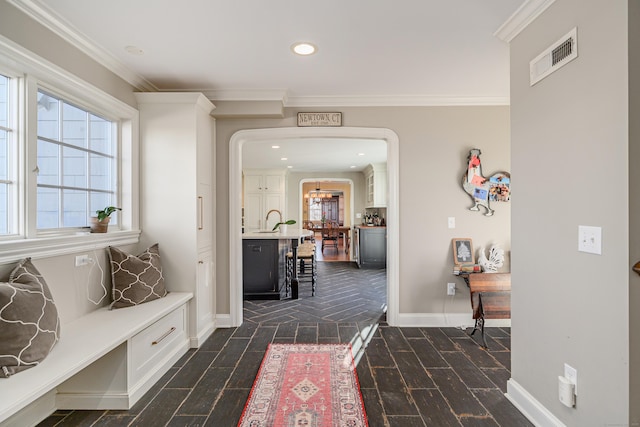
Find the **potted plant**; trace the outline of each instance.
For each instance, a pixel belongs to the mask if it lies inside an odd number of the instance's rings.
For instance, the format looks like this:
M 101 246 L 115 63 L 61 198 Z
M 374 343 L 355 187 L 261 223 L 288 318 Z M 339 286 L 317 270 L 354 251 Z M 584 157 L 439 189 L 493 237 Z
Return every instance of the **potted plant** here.
M 276 223 L 272 230 L 272 231 L 276 231 L 279 227 L 281 232 L 282 233 L 286 233 L 288 224 L 289 225 L 292 225 L 296 223 L 296 221 L 294 220 L 288 220 L 284 222 L 280 222 Z
M 121 210 L 123 209 L 112 206 L 108 206 L 101 210 L 96 211 L 97 216 L 91 218 L 91 233 L 106 233 L 110 219 L 110 215 L 117 210 Z

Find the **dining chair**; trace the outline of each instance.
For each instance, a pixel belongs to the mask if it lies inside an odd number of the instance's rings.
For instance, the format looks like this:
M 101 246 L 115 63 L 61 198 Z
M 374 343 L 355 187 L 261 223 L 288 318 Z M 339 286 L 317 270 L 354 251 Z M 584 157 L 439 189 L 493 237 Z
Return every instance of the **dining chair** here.
M 313 222 L 309 220 L 304 222 L 304 228 L 308 230 L 312 231 L 312 235 L 304 240 L 310 240 L 313 243 L 315 243 L 315 236 L 316 228 Z
M 333 222 L 328 222 L 325 226 L 322 231 L 322 239 L 321 250 L 323 254 L 324 252 L 325 246 L 335 247 L 336 251 L 338 251 L 338 247 L 339 231 L 337 224 Z

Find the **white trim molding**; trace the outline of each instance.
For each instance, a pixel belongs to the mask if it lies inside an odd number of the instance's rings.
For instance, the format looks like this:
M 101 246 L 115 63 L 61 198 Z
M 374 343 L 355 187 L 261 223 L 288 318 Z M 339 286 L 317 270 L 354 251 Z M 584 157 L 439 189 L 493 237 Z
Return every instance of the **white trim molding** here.
M 71 254 L 105 248 L 108 246 L 119 246 L 131 244 L 137 244 L 139 240 L 140 230 L 132 231 L 120 231 L 104 233 L 96 233 L 82 232 L 75 235 L 63 235 L 56 237 L 48 237 L 16 240 L 0 242 L 0 265 L 15 262 L 27 257 L 38 259 Z
M 555 0 L 526 0 L 494 34 L 499 39 L 508 43 L 510 42 L 533 21 L 555 2 Z
M 398 321 L 399 301 L 399 139 L 397 134 L 389 129 L 379 128 L 338 127 L 337 128 L 287 127 L 277 128 L 242 130 L 232 134 L 229 144 L 229 299 L 231 326 L 241 326 L 243 319 L 242 242 L 241 210 L 242 206 L 242 146 L 247 142 L 282 140 L 302 140 L 306 138 L 347 138 L 381 140 L 387 143 L 387 177 L 388 193 L 387 216 L 387 321 L 389 325 L 396 326 Z
M 8 2 L 69 43 L 80 50 L 94 60 L 108 69 L 139 90 L 146 91 L 158 91 L 157 87 L 143 77 L 133 72 L 113 56 L 94 42 L 82 34 L 40 1 L 34 0 L 6 0 Z
M 469 313 L 402 313 L 398 314 L 398 327 L 456 327 L 462 329 L 473 327 L 475 323 L 470 309 Z M 511 327 L 511 319 L 485 319 L 485 327 Z
M 537 427 L 564 427 L 566 426 L 525 389 L 511 377 L 507 383 L 507 392 L 505 395 L 510 402 L 528 419 Z

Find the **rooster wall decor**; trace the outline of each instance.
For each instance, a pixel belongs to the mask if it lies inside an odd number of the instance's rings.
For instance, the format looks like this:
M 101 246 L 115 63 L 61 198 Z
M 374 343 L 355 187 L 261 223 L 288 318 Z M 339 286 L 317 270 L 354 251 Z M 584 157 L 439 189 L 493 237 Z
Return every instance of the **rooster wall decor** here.
M 482 171 L 480 157 L 481 153 L 480 149 L 475 148 L 470 150 L 468 157 L 468 166 L 462 180 L 463 189 L 469 194 L 475 204 L 469 209 L 475 211 L 479 211 L 481 205 L 485 210 L 485 216 L 492 216 L 494 211 L 490 206 L 490 201 L 509 201 L 510 197 L 510 174 L 507 172 L 499 172 L 492 175 L 487 179 L 482 175 Z

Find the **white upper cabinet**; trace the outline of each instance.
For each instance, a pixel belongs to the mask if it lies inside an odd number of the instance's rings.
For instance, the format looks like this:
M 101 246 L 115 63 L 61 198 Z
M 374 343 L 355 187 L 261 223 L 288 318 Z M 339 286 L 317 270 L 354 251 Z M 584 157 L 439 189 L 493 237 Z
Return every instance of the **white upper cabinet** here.
M 264 229 L 271 229 L 276 223 L 280 221 L 280 216 L 275 212 L 271 214 L 267 221 L 267 215 L 269 211 L 276 210 L 280 212 L 284 221 L 285 219 L 285 187 L 286 171 L 274 170 L 247 169 L 243 171 L 243 176 L 244 184 L 243 189 L 244 225 L 245 231 L 252 231 Z
M 371 164 L 367 166 L 363 172 L 365 177 L 365 195 L 366 207 L 370 208 L 377 207 L 387 207 L 387 170 L 386 163 L 379 164 Z

